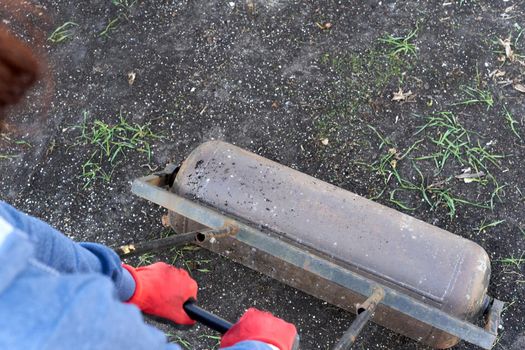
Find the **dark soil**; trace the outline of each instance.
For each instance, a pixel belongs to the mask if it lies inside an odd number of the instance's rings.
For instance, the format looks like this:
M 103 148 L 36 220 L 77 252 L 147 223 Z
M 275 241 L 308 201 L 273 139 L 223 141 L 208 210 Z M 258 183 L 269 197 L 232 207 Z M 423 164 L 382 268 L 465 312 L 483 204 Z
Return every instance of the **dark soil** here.
M 495 349 L 523 349 L 525 326 L 525 220 L 525 168 L 521 162 L 525 155 L 525 95 L 512 87 L 525 82 L 525 34 L 525 4 L 519 0 L 501 1 L 304 1 L 266 0 L 137 2 L 127 7 L 99 0 L 77 2 L 42 0 L 31 23 L 46 36 L 67 21 L 75 22 L 70 38 L 60 43 L 34 43 L 44 51 L 53 77 L 35 90 L 26 105 L 11 113 L 11 129 L 0 138 L 0 198 L 52 224 L 74 239 L 100 242 L 112 245 L 155 238 L 165 231 L 159 223 L 163 210 L 130 194 L 130 181 L 172 161 L 180 161 L 199 144 L 210 139 L 222 139 L 478 242 L 492 257 L 491 295 L 510 303 L 504 313 L 501 336 Z M 303 349 L 328 349 L 354 320 L 352 315 L 203 250 L 143 256 L 141 262 L 162 260 L 189 267 L 200 286 L 200 305 L 232 321 L 250 306 L 266 309 L 296 324 L 302 337 Z M 138 126 L 149 122 L 153 131 L 164 138 L 148 140 L 152 145 L 152 159 L 134 149 L 120 155 L 113 165 L 102 159 L 99 164 L 109 173 L 114 168 L 110 182 L 98 178 L 87 186 L 81 170 L 96 148 L 82 139 L 80 125 L 98 120 L 114 126 L 121 116 Z M 469 146 L 483 148 L 488 154 L 505 156 L 493 160 L 476 153 L 481 165 L 470 159 L 463 148 L 461 158 L 449 157 L 440 171 L 432 159 L 420 159 L 443 150 L 434 143 L 446 130 L 433 127 L 417 133 L 430 116 L 449 111 L 469 134 Z M 372 324 L 363 332 L 356 349 L 425 349 L 416 342 Z M 211 349 L 216 343 L 212 332 L 199 326 L 185 333 L 161 325 L 174 341 L 185 340 L 192 349 Z M 415 52 L 392 54 L 392 47 L 378 39 L 391 35 L 406 36 L 415 29 Z M 480 182 L 466 183 L 453 177 L 475 163 L 485 173 Z M 506 53 L 498 40 L 510 37 L 515 57 L 501 62 Z M 393 174 L 422 187 L 423 191 L 404 189 Z M 393 94 L 400 90 L 414 94 L 406 101 L 392 101 Z M 492 102 L 462 102 L 479 98 L 482 91 Z M 463 341 L 455 349 L 476 349 Z M 11 23 L 22 31 L 23 26 L 8 16 Z M 115 18 L 106 35 L 100 35 Z M 506 75 L 492 74 L 497 68 Z M 131 85 L 129 72 L 136 75 Z M 513 264 L 501 260 L 515 259 Z

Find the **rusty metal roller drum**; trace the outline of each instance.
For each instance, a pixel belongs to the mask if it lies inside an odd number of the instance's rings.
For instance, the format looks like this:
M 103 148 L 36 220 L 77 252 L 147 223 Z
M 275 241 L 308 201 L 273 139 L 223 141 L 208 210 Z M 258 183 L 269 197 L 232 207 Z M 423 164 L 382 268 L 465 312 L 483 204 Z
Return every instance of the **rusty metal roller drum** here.
M 473 321 L 487 306 L 489 298 L 486 293 L 490 275 L 490 262 L 485 250 L 473 242 L 382 205 L 227 143 L 218 141 L 210 141 L 199 146 L 184 161 L 173 182 L 172 191 L 183 197 L 198 201 L 242 222 L 248 223 L 273 236 L 387 287 L 463 320 Z M 322 299 L 356 313 L 355 304 L 362 302 L 367 297 L 341 287 L 337 282 L 307 273 L 282 261 L 278 257 L 258 252 L 232 238 L 226 238 L 215 244 L 203 243 L 206 247 Z M 436 348 L 448 348 L 457 343 L 458 338 L 428 325 L 381 304 L 372 321 Z M 170 218 L 172 227 L 180 231 L 188 231 L 200 225 L 173 212 Z

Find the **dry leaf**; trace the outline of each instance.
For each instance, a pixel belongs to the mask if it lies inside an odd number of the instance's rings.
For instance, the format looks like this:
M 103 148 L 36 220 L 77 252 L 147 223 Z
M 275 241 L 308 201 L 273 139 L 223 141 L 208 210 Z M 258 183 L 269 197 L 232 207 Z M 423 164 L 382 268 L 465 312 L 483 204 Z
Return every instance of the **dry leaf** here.
M 399 160 L 401 159 L 401 155 L 400 152 L 398 152 L 396 148 L 391 148 L 387 151 L 393 156 L 394 156 L 395 159 Z
M 507 7 L 504 11 L 505 13 L 509 13 L 513 11 L 515 7 L 515 5 L 514 5 Z
M 480 171 L 475 173 L 471 173 L 471 168 L 467 168 L 462 170 L 462 174 L 456 175 L 455 178 L 459 179 L 463 179 L 464 183 L 469 183 L 473 182 L 482 177 L 486 174 L 482 171 Z
M 393 169 L 395 169 L 397 165 L 397 160 L 394 159 L 390 161 L 390 164 Z
M 503 86 L 503 87 L 513 84 L 513 81 L 509 79 L 505 79 L 507 80 L 502 80 L 497 82 L 498 84 Z
M 438 189 L 443 188 L 446 182 L 445 180 L 440 180 L 442 181 L 438 181 L 431 184 L 426 188 L 430 189 Z
M 498 39 L 500 44 L 504 47 L 505 51 L 505 55 L 511 62 L 515 60 L 513 49 L 512 51 L 511 45 L 510 38 L 508 38 L 504 40 L 500 39 Z
M 252 0 L 247 0 L 246 6 L 247 8 L 247 10 L 250 15 L 254 15 L 256 11 L 256 7 L 254 1 Z
M 321 139 L 321 143 L 326 146 L 327 144 L 328 146 L 329 142 L 328 138 L 323 138 L 325 139 Z
M 407 101 L 412 97 L 413 100 L 413 94 L 410 90 L 406 93 L 403 92 L 402 87 L 401 89 L 400 87 L 398 92 L 394 92 L 393 96 L 392 101 L 399 101 L 399 102 L 403 101 Z
M 483 171 L 482 171 L 475 173 L 471 173 L 469 172 L 454 176 L 458 179 L 462 179 L 475 178 L 480 178 L 486 175 L 485 174 Z
M 329 22 L 324 23 L 322 24 L 318 22 L 315 22 L 315 23 L 318 27 L 319 28 L 322 30 L 327 30 L 331 28 L 332 26 L 333 25 Z
M 498 69 L 497 69 L 493 71 L 489 74 L 489 77 L 494 77 L 496 78 L 505 76 L 506 72 L 504 71 L 502 71 Z
M 516 84 L 512 86 L 514 87 L 514 89 L 520 92 L 525 93 L 525 86 L 522 84 Z
M 134 82 L 136 77 L 136 73 L 134 72 L 130 72 L 127 74 L 128 80 L 128 82 L 130 86 L 133 85 Z

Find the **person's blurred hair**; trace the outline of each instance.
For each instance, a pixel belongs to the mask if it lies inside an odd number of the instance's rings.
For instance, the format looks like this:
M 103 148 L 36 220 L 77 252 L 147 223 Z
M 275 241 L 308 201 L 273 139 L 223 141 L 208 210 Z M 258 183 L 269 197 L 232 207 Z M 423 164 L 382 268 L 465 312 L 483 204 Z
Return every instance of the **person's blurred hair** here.
M 11 0 L 0 0 L 0 132 L 5 126 L 6 108 L 18 103 L 31 87 L 40 77 L 44 77 L 44 92 L 40 94 L 41 102 L 45 105 L 51 91 L 52 81 L 47 76 L 45 60 L 42 54 L 36 52 L 36 47 L 41 47 L 45 40 L 43 26 L 48 21 L 41 7 L 33 5 L 29 1 Z
M 11 35 L 5 26 L 0 25 L 0 128 L 2 127 L 3 121 L 3 112 L 6 106 L 16 104 L 37 79 L 39 72 L 37 61 L 31 50 L 23 43 L 18 39 Z

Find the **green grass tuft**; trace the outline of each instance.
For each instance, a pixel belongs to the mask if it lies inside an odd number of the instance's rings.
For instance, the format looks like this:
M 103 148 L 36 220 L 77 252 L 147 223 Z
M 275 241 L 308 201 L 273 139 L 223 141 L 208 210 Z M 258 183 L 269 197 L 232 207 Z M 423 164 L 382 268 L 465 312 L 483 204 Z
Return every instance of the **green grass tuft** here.
M 210 339 L 214 341 L 214 343 L 211 350 L 214 350 L 219 348 L 220 347 L 221 337 L 216 335 L 212 335 L 204 334 L 205 335 L 200 335 L 199 338 L 201 338 Z
M 127 9 L 128 9 L 134 5 L 137 1 L 138 0 L 111 0 L 111 1 L 113 5 Z
M 182 264 L 189 273 L 192 274 L 192 271 L 196 271 L 204 273 L 211 272 L 206 266 L 212 261 L 207 259 L 192 259 L 187 257 L 187 253 L 189 253 L 200 249 L 200 247 L 192 245 L 188 245 L 181 248 L 175 248 L 170 251 L 173 255 L 171 262 L 174 266 L 177 262 Z
M 506 107 L 504 107 L 505 113 L 505 118 L 508 123 L 510 128 L 516 137 L 520 139 L 521 141 L 521 137 L 519 133 L 516 128 L 516 125 L 519 125 L 518 121 L 514 119 L 513 115 L 508 111 Z
M 94 148 L 89 159 L 82 166 L 82 177 L 85 182 L 84 188 L 89 187 L 97 178 L 107 182 L 111 181 L 112 174 L 118 162 L 123 158 L 131 151 L 145 154 L 149 163 L 152 153 L 150 141 L 162 139 L 162 136 L 154 133 L 148 124 L 142 125 L 135 123 L 130 123 L 120 114 L 117 124 L 109 124 L 101 120 L 97 119 L 90 121 L 89 113 L 85 111 L 83 117 L 83 122 L 74 128 L 80 130 L 81 134 L 76 145 L 86 146 L 90 145 Z
M 6 154 L 0 154 L 0 160 L 11 160 L 17 157 L 16 155 Z
M 151 253 L 144 253 L 138 257 L 138 260 L 137 267 L 142 266 L 148 265 L 152 264 L 155 254 Z
M 410 199 L 414 202 L 421 201 L 428 204 L 432 210 L 442 207 L 446 208 L 451 219 L 455 217 L 459 205 L 466 205 L 486 209 L 493 209 L 496 198 L 500 199 L 499 194 L 506 185 L 499 185 L 490 171 L 493 166 L 499 167 L 499 160 L 502 156 L 492 153 L 487 147 L 482 145 L 478 135 L 464 128 L 454 114 L 450 112 L 441 112 L 426 118 L 426 123 L 418 128 L 413 136 L 417 136 L 403 152 L 390 139 L 382 135 L 376 128 L 369 126 L 380 141 L 379 148 L 389 147 L 387 152 L 381 154 L 372 165 L 371 169 L 382 179 L 384 187 L 380 194 L 371 198 L 376 200 L 388 189 L 389 201 L 404 210 L 413 211 L 418 208 L 409 206 L 403 198 Z M 469 178 L 470 182 L 476 182 L 483 186 L 490 184 L 494 189 L 485 201 L 473 200 L 455 194 L 455 188 L 464 181 L 457 181 L 455 172 L 444 177 L 440 174 L 451 169 L 471 168 L 471 173 L 484 174 L 477 177 Z M 436 171 L 433 177 L 424 175 L 420 168 L 419 163 L 426 164 L 425 170 L 434 163 Z M 421 153 L 420 146 L 433 152 L 429 154 L 411 155 L 415 153 Z
M 176 343 L 180 345 L 184 348 L 188 350 L 192 350 L 193 348 L 190 342 L 183 338 L 177 335 L 171 335 L 170 333 L 169 337 L 172 338 L 175 342 Z
M 120 20 L 122 19 L 121 15 L 119 15 L 119 16 L 113 19 L 109 20 L 109 21 L 104 30 L 99 33 L 99 37 L 110 37 L 110 32 L 114 30 L 118 25 Z
M 493 228 L 505 222 L 507 220 L 499 220 L 487 223 L 485 219 L 477 229 L 476 227 L 476 230 L 478 234 L 484 232 L 486 232 L 488 228 Z
M 522 265 L 525 264 L 525 257 L 524 259 L 525 253 L 522 253 L 520 257 L 517 258 L 511 255 L 511 257 L 507 258 L 500 259 L 496 260 L 498 262 L 503 263 L 501 264 L 512 266 L 518 269 L 521 269 Z
M 68 21 L 54 30 L 48 38 L 48 41 L 50 41 L 54 43 L 60 43 L 64 42 L 69 39 L 70 39 L 73 34 L 73 28 L 78 26 L 78 24 L 74 22 Z
M 390 34 L 384 37 L 379 39 L 380 42 L 387 44 L 390 50 L 390 55 L 394 56 L 407 55 L 416 55 L 417 47 L 413 42 L 418 32 L 419 28 L 417 27 L 405 36 L 394 36 Z
M 472 87 L 463 85 L 459 88 L 465 95 L 465 99 L 452 105 L 469 105 L 481 103 L 486 105 L 488 111 L 494 104 L 494 100 L 491 91 L 487 89 L 482 89 L 478 87 Z
M 442 171 L 448 161 L 454 159 L 462 166 L 466 166 L 471 167 L 473 172 L 488 171 L 488 162 L 499 168 L 499 160 L 505 156 L 489 152 L 487 146 L 482 145 L 479 138 L 474 138 L 477 134 L 463 127 L 454 114 L 450 112 L 440 112 L 427 118 L 427 123 L 420 127 L 415 134 L 416 136 L 426 130 L 432 135 L 428 137 L 438 150 L 430 155 L 426 155 L 415 158 L 417 160 L 432 159 L 439 173 Z

